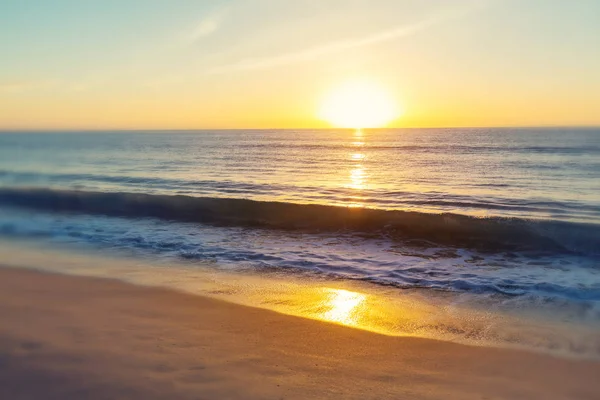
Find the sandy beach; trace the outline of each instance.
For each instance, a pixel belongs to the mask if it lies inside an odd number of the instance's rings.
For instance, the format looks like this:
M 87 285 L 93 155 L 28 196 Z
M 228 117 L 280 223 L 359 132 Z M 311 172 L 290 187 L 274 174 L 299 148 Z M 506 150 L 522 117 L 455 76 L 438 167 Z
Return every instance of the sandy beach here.
M 476 347 L 425 339 L 386 336 L 319 321 L 300 318 L 164 289 L 141 287 L 113 280 L 43 273 L 20 269 L 0 268 L 0 399 L 104 399 L 127 398 L 163 399 L 305 399 L 309 398 L 380 399 L 597 399 L 600 394 L 599 363 L 509 349 Z

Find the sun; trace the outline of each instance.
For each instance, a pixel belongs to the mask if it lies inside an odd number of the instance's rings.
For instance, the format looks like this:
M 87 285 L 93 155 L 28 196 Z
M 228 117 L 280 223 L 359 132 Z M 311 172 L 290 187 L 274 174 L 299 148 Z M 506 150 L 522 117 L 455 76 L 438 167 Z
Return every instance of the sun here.
M 394 100 L 384 88 L 376 83 L 365 80 L 347 82 L 335 89 L 325 96 L 319 110 L 319 117 L 324 120 L 337 127 L 358 129 L 363 128 L 376 128 L 385 126 L 398 117 L 400 112 Z

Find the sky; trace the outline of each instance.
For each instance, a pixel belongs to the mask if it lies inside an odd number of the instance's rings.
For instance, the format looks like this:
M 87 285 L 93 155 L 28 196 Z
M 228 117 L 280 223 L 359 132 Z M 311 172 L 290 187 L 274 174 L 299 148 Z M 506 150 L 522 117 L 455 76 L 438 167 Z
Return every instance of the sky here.
M 385 88 L 403 114 L 390 125 L 394 127 L 518 126 L 600 126 L 600 0 L 144 0 L 4 0 L 0 2 L 0 129 L 176 129 L 247 128 L 318 128 L 330 126 L 318 116 L 323 97 L 348 81 L 365 78 Z

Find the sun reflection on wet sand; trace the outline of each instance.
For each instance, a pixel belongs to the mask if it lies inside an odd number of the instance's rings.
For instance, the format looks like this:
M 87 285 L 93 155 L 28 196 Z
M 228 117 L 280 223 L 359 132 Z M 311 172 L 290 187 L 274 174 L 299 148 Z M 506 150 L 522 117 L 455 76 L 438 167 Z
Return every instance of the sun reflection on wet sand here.
M 366 297 L 364 294 L 349 291 L 341 289 L 326 289 L 327 296 L 325 299 L 324 307 L 329 309 L 321 315 L 322 319 L 327 321 L 340 323 L 346 325 L 357 326 L 360 313 L 360 307 L 364 304 Z

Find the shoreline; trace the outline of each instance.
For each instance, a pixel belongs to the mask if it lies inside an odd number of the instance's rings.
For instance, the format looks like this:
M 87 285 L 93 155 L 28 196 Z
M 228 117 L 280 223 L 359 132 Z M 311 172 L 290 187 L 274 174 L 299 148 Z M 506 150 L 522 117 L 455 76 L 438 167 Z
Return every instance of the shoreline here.
M 469 345 L 530 351 L 562 357 L 600 361 L 600 340 L 596 326 L 585 326 L 562 322 L 556 317 L 554 308 L 537 306 L 536 310 L 519 308 L 519 303 L 507 306 L 518 309 L 519 313 L 501 310 L 504 303 L 471 295 L 427 290 L 408 290 L 400 292 L 396 289 L 353 280 L 331 280 L 291 274 L 257 273 L 253 270 L 218 268 L 211 264 L 194 263 L 190 264 L 138 256 L 133 254 L 89 251 L 69 246 L 58 247 L 45 243 L 31 243 L 20 241 L 0 242 L 0 260 L 4 260 L 5 266 L 72 276 L 113 279 L 138 286 L 154 288 L 164 288 L 184 293 L 221 300 L 230 303 L 273 311 L 282 314 L 342 325 L 395 337 L 415 337 Z M 562 313 L 567 317 L 568 309 Z
M 19 398 L 98 398 L 264 398 L 420 398 L 479 399 L 483 398 L 530 399 L 594 399 L 600 394 L 600 383 L 597 379 L 598 362 L 563 358 L 519 350 L 472 346 L 421 338 L 387 336 L 321 321 L 297 317 L 161 288 L 142 287 L 110 279 L 73 276 L 0 267 L 0 397 Z

